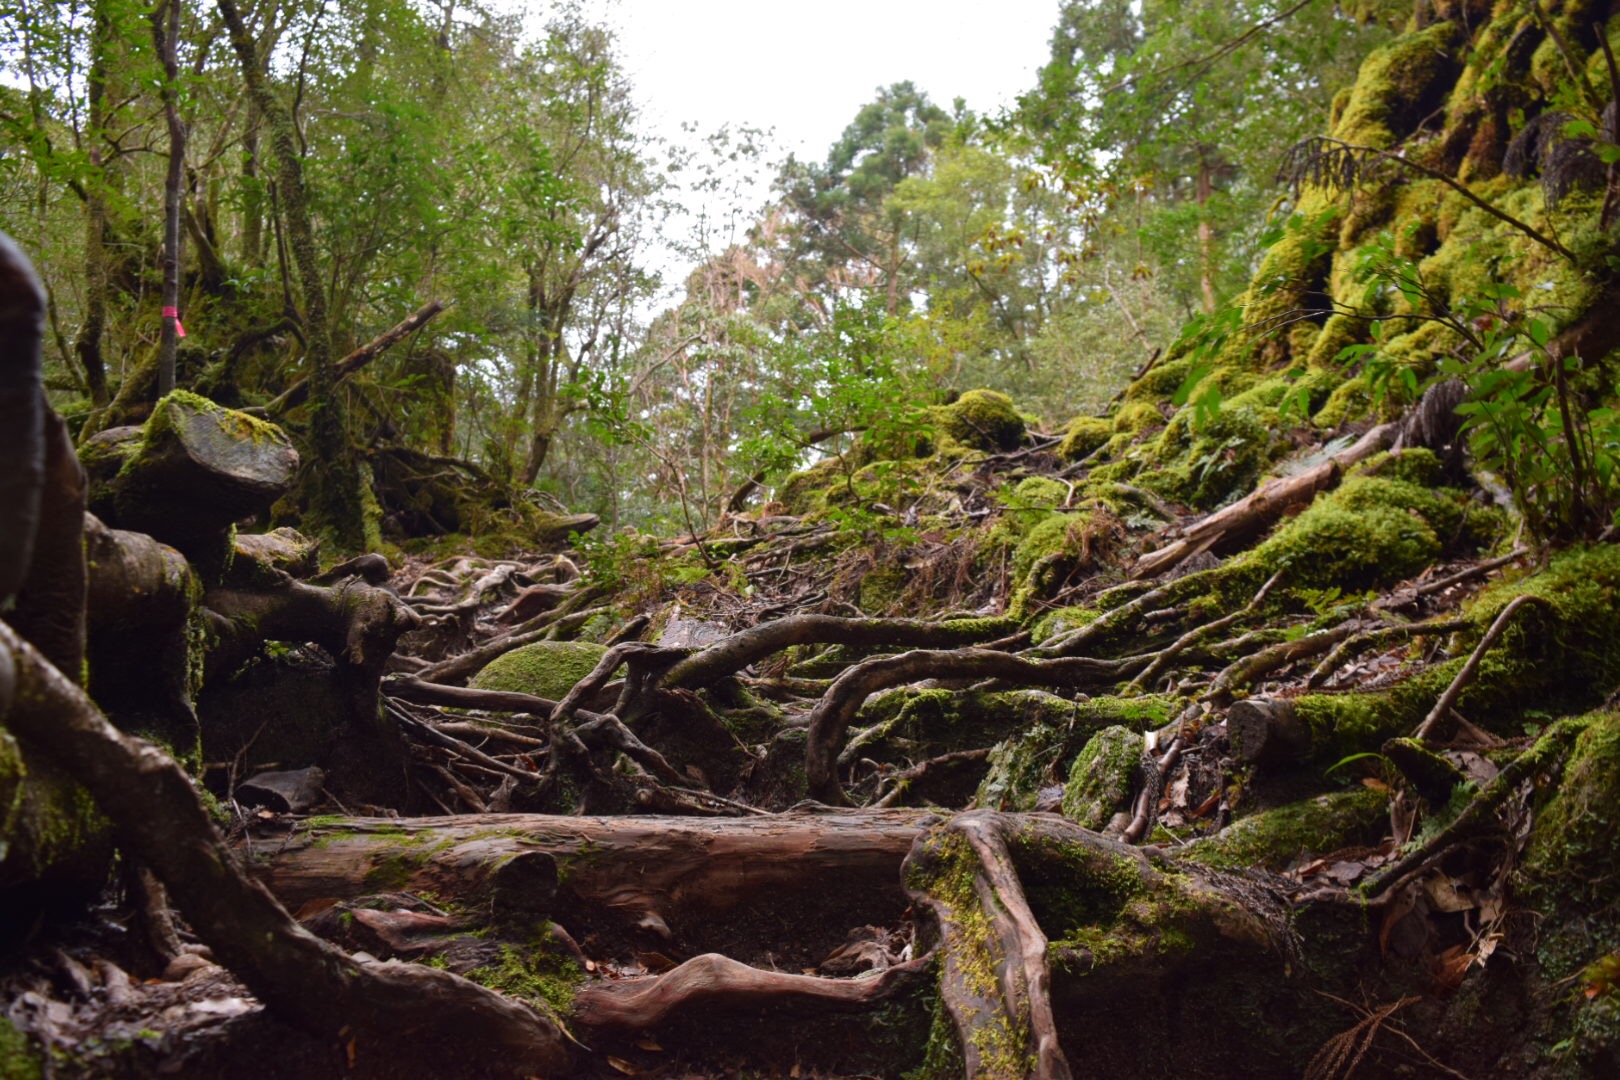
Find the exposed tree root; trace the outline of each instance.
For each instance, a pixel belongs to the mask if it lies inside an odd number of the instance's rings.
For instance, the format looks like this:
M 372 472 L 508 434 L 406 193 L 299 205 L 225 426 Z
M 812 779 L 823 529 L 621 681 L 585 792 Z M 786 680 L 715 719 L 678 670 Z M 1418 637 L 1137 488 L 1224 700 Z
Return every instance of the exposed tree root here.
M 412 1054 L 448 1069 L 472 1064 L 487 1075 L 522 1075 L 563 1069 L 569 1056 L 562 1034 L 553 1023 L 522 1005 L 442 971 L 418 966 L 362 965 L 297 926 L 263 888 L 243 874 L 220 839 L 184 772 L 159 750 L 112 728 L 80 689 L 59 674 L 8 627 L 0 623 L 0 657 L 6 725 L 59 760 L 73 762 L 75 773 L 119 830 L 126 849 L 151 867 L 199 935 L 268 1005 L 309 1030 L 337 1040 L 342 1030 L 354 1034 L 358 1054 L 388 1056 L 401 1039 L 414 1039 Z M 441 1023 L 446 1010 L 456 1010 L 458 1024 L 452 1030 Z

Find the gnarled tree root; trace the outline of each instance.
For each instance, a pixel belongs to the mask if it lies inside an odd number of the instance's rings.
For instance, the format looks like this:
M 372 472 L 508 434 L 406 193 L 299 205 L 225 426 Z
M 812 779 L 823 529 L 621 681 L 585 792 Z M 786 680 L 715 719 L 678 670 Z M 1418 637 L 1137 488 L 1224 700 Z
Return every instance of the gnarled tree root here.
M 564 1035 L 553 1022 L 524 1006 L 449 973 L 422 966 L 362 964 L 299 927 L 263 887 L 244 874 L 212 825 L 188 777 L 155 746 L 116 731 L 77 686 L 61 675 L 7 626 L 0 624 L 0 713 L 11 730 L 59 762 L 71 762 L 75 773 L 118 829 L 129 852 L 151 868 L 201 938 L 271 1008 L 309 1031 L 332 1038 L 352 1037 L 356 1062 L 383 1061 L 408 1043 L 412 1061 L 443 1073 L 499 1076 L 561 1073 L 570 1057 Z

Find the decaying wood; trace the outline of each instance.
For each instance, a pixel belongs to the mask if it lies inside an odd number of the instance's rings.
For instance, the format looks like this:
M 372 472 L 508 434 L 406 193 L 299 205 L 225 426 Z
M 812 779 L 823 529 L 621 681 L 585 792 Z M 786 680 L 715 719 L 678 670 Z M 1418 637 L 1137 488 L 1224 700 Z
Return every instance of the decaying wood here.
M 1304 757 L 1309 751 L 1311 743 L 1309 730 L 1297 716 L 1293 703 L 1286 699 L 1250 698 L 1232 704 L 1227 713 L 1227 726 L 1233 747 L 1240 760 L 1253 764 L 1278 764 Z
M 791 1010 L 797 1024 L 818 1012 L 873 1007 L 893 996 L 898 989 L 915 983 L 925 976 L 934 958 L 928 956 L 888 968 L 872 977 L 859 979 L 831 978 L 764 970 L 710 952 L 686 961 L 665 975 L 591 984 L 577 994 L 571 1019 L 578 1026 L 593 1031 L 619 1030 L 637 1032 L 655 1028 L 680 1012 L 703 1014 L 713 1009 L 739 1006 L 759 1008 L 767 1002 L 773 1012 Z
M 690 942 L 726 932 L 727 913 L 781 905 L 789 895 L 810 904 L 830 881 L 839 881 L 839 903 L 850 903 L 857 914 L 903 909 L 899 871 L 908 850 L 934 817 L 924 810 L 784 814 L 743 818 L 587 817 L 503 814 L 407 819 L 343 819 L 300 828 L 255 869 L 268 888 L 292 908 L 319 898 L 351 898 L 375 891 L 377 866 L 399 868 L 404 888 L 433 888 L 446 898 L 472 894 L 496 867 L 518 853 L 544 852 L 567 868 L 551 917 L 566 923 L 570 915 L 625 931 L 646 930 L 673 941 Z

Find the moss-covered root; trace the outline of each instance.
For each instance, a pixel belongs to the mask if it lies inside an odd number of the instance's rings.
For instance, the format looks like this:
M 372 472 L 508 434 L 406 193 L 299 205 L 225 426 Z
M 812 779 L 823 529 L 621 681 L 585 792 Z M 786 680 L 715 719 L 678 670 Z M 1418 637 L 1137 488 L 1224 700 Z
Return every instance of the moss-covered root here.
M 1111 840 L 1059 818 L 976 811 L 962 814 L 920 838 L 906 861 L 905 880 L 913 901 L 933 915 L 941 941 L 940 1000 L 957 1038 L 967 1077 L 1066 1077 L 1072 1074 L 1068 1054 L 1087 1054 L 1078 1068 L 1110 1059 L 1109 1036 L 1086 1027 L 1069 1005 L 1170 983 L 1170 973 L 1186 956 L 1274 956 L 1287 924 L 1283 904 L 1257 881 L 1236 879 L 1192 865 L 1157 864 L 1143 851 Z M 1054 1007 L 1054 995 L 1066 1002 L 1061 1015 Z
M 978 1078 L 1066 1078 L 1072 1075 L 1059 1040 L 1052 1010 L 1046 938 L 1025 897 L 1008 843 L 1018 819 L 980 810 L 960 815 L 921 840 L 908 858 L 904 872 L 910 894 L 934 915 L 942 942 L 941 999 L 957 1035 L 967 1076 Z

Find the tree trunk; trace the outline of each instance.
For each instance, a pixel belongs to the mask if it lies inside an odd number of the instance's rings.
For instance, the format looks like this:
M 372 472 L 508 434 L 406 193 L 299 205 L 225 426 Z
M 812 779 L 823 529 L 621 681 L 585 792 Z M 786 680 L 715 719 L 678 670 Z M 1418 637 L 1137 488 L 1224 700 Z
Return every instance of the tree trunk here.
M 90 41 L 90 63 L 86 81 L 87 103 L 87 156 L 90 174 L 86 184 L 84 201 L 86 221 L 85 258 L 86 293 L 85 307 L 75 349 L 82 366 L 94 408 L 104 408 L 110 399 L 102 347 L 111 274 L 106 243 L 108 228 L 107 190 L 109 181 L 102 142 L 106 122 L 105 107 L 110 26 L 104 3 L 97 3 L 93 8 Z
M 1198 231 L 1200 262 L 1200 282 L 1205 313 L 1213 313 L 1218 305 L 1213 279 L 1214 253 L 1213 230 L 1207 214 L 1207 205 L 1213 194 L 1213 182 L 1206 149 L 1200 146 L 1195 196 L 1200 212 Z
M 311 405 L 311 439 L 314 459 L 307 474 L 312 488 L 311 517 L 343 546 L 354 550 L 366 545 L 367 537 L 360 476 L 347 433 L 346 411 L 336 388 L 326 294 L 310 216 L 292 117 L 267 83 L 255 43 L 234 0 L 217 0 L 243 71 L 248 90 L 269 129 L 276 158 L 280 207 L 297 269 L 304 305 L 303 315 Z
M 178 68 L 177 57 L 177 40 L 179 33 L 180 0 L 167 0 L 149 15 L 155 51 L 164 69 L 164 81 L 161 90 L 169 141 L 164 192 L 164 219 L 162 321 L 157 387 L 158 399 L 167 396 L 176 386 L 176 355 L 179 337 L 183 332 L 179 314 L 181 246 L 181 204 L 187 129 L 180 118 L 177 97 Z

